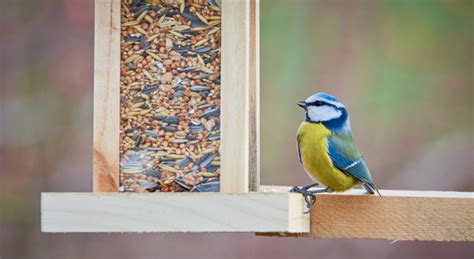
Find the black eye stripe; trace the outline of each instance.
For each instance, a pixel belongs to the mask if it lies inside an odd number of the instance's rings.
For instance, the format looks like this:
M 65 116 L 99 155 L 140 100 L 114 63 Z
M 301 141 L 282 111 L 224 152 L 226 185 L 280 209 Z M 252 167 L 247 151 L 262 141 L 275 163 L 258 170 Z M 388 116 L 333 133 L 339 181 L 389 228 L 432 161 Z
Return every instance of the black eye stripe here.
M 316 101 L 311 103 L 308 105 L 318 106 L 316 107 L 322 106 L 327 104 L 321 101 Z

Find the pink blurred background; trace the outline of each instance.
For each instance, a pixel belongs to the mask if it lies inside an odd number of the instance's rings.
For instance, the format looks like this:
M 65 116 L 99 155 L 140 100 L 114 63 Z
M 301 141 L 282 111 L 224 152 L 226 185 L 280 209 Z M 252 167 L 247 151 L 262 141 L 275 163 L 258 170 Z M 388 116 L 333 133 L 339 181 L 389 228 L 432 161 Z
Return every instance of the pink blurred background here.
M 473 1 L 467 1 L 315 1 L 261 0 L 262 102 L 262 184 L 302 184 L 308 181 L 298 164 L 294 148 L 283 149 L 274 147 L 293 147 L 296 128 L 303 116 L 294 103 L 315 91 L 323 90 L 336 94 L 350 108 L 356 139 L 381 188 L 473 191 L 473 120 Z M 402 241 L 257 237 L 253 234 L 47 234 L 40 232 L 40 192 L 90 192 L 92 188 L 93 38 L 94 1 L 72 0 L 2 0 L 0 4 L 1 45 L 0 56 L 0 258 L 266 258 L 473 258 L 474 244 L 465 242 L 412 242 Z

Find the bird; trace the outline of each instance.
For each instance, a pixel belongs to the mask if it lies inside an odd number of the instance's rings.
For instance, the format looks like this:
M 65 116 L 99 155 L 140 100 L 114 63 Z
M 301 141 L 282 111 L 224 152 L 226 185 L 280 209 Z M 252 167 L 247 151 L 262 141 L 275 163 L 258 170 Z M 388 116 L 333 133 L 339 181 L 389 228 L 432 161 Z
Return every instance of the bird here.
M 335 97 L 327 93 L 319 92 L 312 95 L 305 100 L 297 103 L 305 112 L 305 119 L 300 125 L 297 132 L 297 148 L 299 160 L 306 172 L 315 182 L 301 187 L 294 186 L 290 191 L 303 194 L 307 203 L 308 209 L 311 209 L 312 205 L 315 201 L 315 194 L 325 192 L 343 192 L 350 189 L 355 186 L 361 184 L 371 194 L 377 194 L 381 196 L 379 191 L 374 182 L 366 163 L 354 142 L 350 123 L 349 114 L 345 106 Z M 323 189 L 311 190 L 312 187 L 319 185 L 319 183 L 327 187 Z

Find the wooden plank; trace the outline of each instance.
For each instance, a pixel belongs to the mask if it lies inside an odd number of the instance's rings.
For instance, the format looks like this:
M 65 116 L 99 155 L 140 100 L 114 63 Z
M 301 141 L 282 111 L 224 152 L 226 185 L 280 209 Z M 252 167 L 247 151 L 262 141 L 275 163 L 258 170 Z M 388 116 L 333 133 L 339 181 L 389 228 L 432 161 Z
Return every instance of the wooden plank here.
M 96 192 L 118 192 L 119 160 L 119 102 L 120 90 L 119 86 L 120 74 L 119 66 L 120 62 L 120 1 L 104 0 L 95 0 L 95 38 L 94 61 L 94 144 L 93 161 L 93 190 Z
M 221 161 L 221 192 L 241 192 L 256 191 L 258 187 L 259 176 L 258 151 L 258 98 L 259 85 L 258 36 L 258 0 L 227 0 L 222 2 L 222 72 L 221 76 L 222 80 L 221 101 L 222 105 L 221 112 Z
M 242 194 L 220 193 L 152 193 L 144 194 L 126 193 L 42 193 L 41 200 L 41 224 L 43 232 L 189 232 L 300 232 L 309 232 L 309 215 L 303 214 L 304 202 L 301 196 L 296 194 L 280 193 L 267 194 L 263 193 L 246 193 Z
M 336 194 L 322 194 L 318 195 L 311 213 L 311 222 L 310 233 L 301 235 L 304 236 L 330 238 L 362 238 L 400 240 L 470 241 L 474 241 L 474 193 L 470 192 L 407 191 L 381 190 L 382 197 L 366 194 L 364 190 L 355 189 L 344 193 Z M 264 186 L 260 188 L 267 192 L 273 192 L 288 191 L 289 187 Z M 271 235 L 288 236 L 283 233 L 268 233 L 264 235 Z

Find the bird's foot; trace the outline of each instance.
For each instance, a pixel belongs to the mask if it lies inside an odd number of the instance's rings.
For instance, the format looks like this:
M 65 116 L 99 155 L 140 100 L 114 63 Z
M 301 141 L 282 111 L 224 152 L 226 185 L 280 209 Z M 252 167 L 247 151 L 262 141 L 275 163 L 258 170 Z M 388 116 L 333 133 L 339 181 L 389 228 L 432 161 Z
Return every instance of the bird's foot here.
M 308 210 L 303 213 L 307 214 L 311 212 L 312 207 L 314 204 L 316 200 L 316 195 L 314 194 L 328 192 L 332 192 L 332 189 L 328 187 L 323 189 L 312 190 L 308 190 L 312 187 L 318 185 L 317 183 L 313 184 L 312 184 L 301 187 L 293 186 L 290 190 L 290 192 L 297 193 L 301 193 L 303 196 L 305 200 L 306 204 Z
M 334 191 L 329 187 L 325 187 L 327 188 L 319 189 L 310 191 L 306 191 L 310 194 L 323 193 L 331 193 Z
M 312 183 L 301 187 L 295 186 L 293 186 L 290 190 L 290 192 L 302 193 L 305 192 L 311 188 L 315 186 L 319 185 L 319 183 Z

